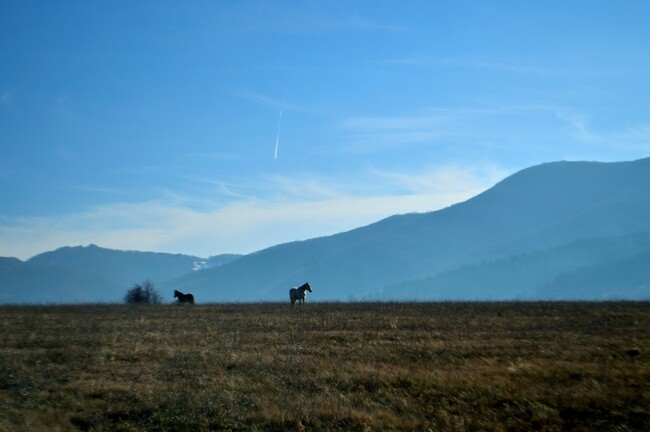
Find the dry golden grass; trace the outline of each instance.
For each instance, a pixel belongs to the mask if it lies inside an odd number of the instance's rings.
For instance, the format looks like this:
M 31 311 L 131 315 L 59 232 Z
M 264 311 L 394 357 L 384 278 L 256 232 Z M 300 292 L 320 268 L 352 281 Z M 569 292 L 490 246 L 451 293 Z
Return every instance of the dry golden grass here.
M 285 304 L 249 304 L 141 307 L 116 305 L 70 306 L 0 306 L 0 431 L 76 431 L 341 430 L 650 430 L 650 302 L 638 303 L 321 303 L 292 308 Z

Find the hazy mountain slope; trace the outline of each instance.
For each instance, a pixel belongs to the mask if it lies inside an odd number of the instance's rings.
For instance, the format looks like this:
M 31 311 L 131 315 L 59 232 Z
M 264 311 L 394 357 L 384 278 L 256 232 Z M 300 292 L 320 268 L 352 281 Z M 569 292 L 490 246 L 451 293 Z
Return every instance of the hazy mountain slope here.
M 200 262 L 207 266 L 215 267 L 234 261 L 239 255 L 230 254 L 211 257 L 206 260 L 188 255 L 111 250 L 91 245 L 86 247 L 65 247 L 38 255 L 24 262 L 14 258 L 0 258 L 0 303 L 43 303 L 98 302 L 121 302 L 127 290 L 135 284 L 151 280 L 166 300 L 172 300 L 172 290 L 164 290 L 164 282 L 168 279 L 192 272 L 195 263 Z
M 650 250 L 631 257 L 607 262 L 576 270 L 572 272 L 560 275 L 537 291 L 536 296 L 542 298 L 569 300 L 606 299 L 645 300 L 650 299 Z
M 38 255 L 24 262 L 13 258 L 0 259 L 0 302 L 96 302 L 100 301 L 121 302 L 126 291 L 135 284 L 150 279 L 166 300 L 172 300 L 172 292 L 160 291 L 160 285 L 166 280 L 192 271 L 193 263 L 202 259 L 192 256 L 158 253 L 111 250 L 93 245 L 85 247 L 65 247 Z M 235 256 L 228 256 L 221 260 L 217 257 L 212 258 L 214 265 L 231 261 Z
M 289 288 L 310 280 L 316 299 L 372 298 L 384 288 L 412 280 L 463 281 L 473 274 L 482 283 L 474 286 L 500 286 L 491 298 L 510 298 L 522 295 L 556 295 L 560 283 L 570 283 L 559 275 L 572 273 L 600 261 L 577 260 L 579 247 L 571 245 L 582 239 L 591 242 L 638 233 L 650 233 L 650 162 L 650 158 L 631 162 L 610 163 L 568 162 L 549 163 L 522 170 L 468 201 L 434 212 L 393 216 L 373 224 L 336 235 L 278 245 L 243 257 L 231 256 L 213 257 L 207 260 L 193 256 L 109 250 L 95 246 L 63 248 L 36 256 L 26 262 L 8 259 L 0 262 L 0 302 L 22 296 L 28 301 L 120 301 L 128 288 L 148 278 L 168 300 L 173 289 L 195 293 L 198 302 L 214 301 L 287 300 Z M 609 254 L 600 264 L 630 258 L 622 247 Z M 466 298 L 485 297 L 482 291 L 465 286 Z M 403 285 L 404 292 L 395 292 L 395 298 L 408 297 L 409 285 Z M 205 269 L 192 271 L 196 261 L 202 261 Z M 549 284 L 543 291 L 531 291 L 530 287 Z M 629 271 L 643 280 L 644 272 L 633 269 Z M 576 273 L 572 280 L 586 280 L 587 276 Z M 642 265 L 641 258 L 625 265 Z M 503 282 L 516 273 L 520 279 Z M 435 291 L 427 296 L 437 298 Z M 544 266 L 552 270 L 545 274 Z
M 207 300 L 247 300 L 263 298 L 284 299 L 289 287 L 310 280 L 315 290 L 314 296 L 324 299 L 369 295 L 389 284 L 430 276 L 465 265 L 503 258 L 519 253 L 564 245 L 582 238 L 615 236 L 638 232 L 650 232 L 650 158 L 636 161 L 615 163 L 563 162 L 545 164 L 523 170 L 509 177 L 475 198 L 436 212 L 394 216 L 371 225 L 337 235 L 281 245 L 243 257 L 230 264 L 179 278 L 173 283 L 189 291 L 195 291 Z
M 390 286 L 383 290 L 381 298 L 387 300 L 398 298 L 405 298 L 422 300 L 481 299 L 499 300 L 504 299 L 546 299 L 560 297 L 560 293 L 569 297 L 572 290 L 579 285 L 577 281 L 566 287 L 565 292 L 563 285 L 568 275 L 582 275 L 583 280 L 597 268 L 606 268 L 610 263 L 628 259 L 650 252 L 650 233 L 643 233 L 611 238 L 596 238 L 581 240 L 565 245 L 544 250 L 519 254 L 502 259 L 465 266 L 424 279 L 413 280 Z M 594 293 L 592 298 L 602 298 L 603 290 L 618 291 L 618 286 L 612 285 L 621 274 L 615 269 L 613 277 L 607 277 L 612 282 L 598 294 Z M 548 285 L 555 280 L 553 286 Z M 599 271 L 600 275 L 607 274 Z
M 217 267 L 231 262 L 239 258 L 243 255 L 235 254 L 219 254 L 221 255 L 212 256 L 205 260 L 206 268 Z
M 87 246 L 65 247 L 38 255 L 28 260 L 27 263 L 49 266 L 57 266 L 94 273 L 118 285 L 127 287 L 150 278 L 153 282 L 163 281 L 192 271 L 194 262 L 203 260 L 198 257 L 176 254 L 112 250 L 92 245 Z
M 15 258 L 0 258 L 0 303 L 47 303 L 82 302 L 115 301 L 123 296 L 124 292 L 119 292 L 114 284 L 92 272 L 69 268 L 29 263 L 21 261 Z

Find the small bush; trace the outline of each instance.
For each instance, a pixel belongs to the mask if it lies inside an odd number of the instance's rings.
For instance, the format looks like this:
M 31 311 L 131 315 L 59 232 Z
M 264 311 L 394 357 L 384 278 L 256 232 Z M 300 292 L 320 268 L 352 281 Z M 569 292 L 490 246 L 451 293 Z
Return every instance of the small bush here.
M 136 284 L 129 290 L 125 296 L 125 303 L 130 304 L 159 304 L 162 302 L 162 298 L 160 294 L 156 291 L 152 282 L 147 281 L 142 284 Z

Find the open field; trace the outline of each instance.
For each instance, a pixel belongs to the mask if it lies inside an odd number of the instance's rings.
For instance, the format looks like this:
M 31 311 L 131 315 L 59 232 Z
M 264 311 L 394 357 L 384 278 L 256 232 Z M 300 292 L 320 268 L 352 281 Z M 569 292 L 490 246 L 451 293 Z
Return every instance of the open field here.
M 650 430 L 650 303 L 606 303 L 311 303 L 293 308 L 286 304 L 246 304 L 142 307 L 119 305 L 55 306 L 0 306 L 0 431 L 134 431 L 289 430 Z

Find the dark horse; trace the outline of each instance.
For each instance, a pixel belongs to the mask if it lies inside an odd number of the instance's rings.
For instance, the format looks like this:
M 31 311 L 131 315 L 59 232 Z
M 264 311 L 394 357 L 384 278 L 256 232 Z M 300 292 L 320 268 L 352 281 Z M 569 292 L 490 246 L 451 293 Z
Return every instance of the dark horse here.
M 307 281 L 306 283 L 299 287 L 290 289 L 289 293 L 292 306 L 293 306 L 297 299 L 300 305 L 304 303 L 306 296 L 306 291 L 312 292 L 310 285 Z
M 179 304 L 184 303 L 194 304 L 194 298 L 193 294 L 189 293 L 187 294 L 183 294 L 182 292 L 175 290 L 174 293 L 174 298 L 178 298 L 178 302 Z

